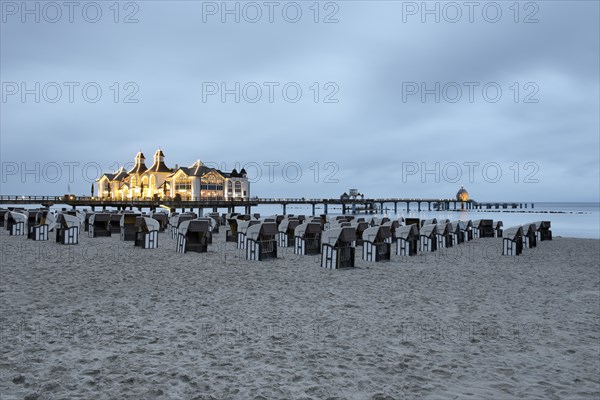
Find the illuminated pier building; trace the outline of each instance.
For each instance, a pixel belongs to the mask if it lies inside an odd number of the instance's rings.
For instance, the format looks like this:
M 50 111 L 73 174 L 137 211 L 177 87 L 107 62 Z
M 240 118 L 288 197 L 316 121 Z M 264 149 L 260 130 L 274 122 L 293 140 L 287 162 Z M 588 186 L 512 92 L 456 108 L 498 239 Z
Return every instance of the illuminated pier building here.
M 159 149 L 154 154 L 153 164 L 147 168 L 145 164 L 145 157 L 141 151 L 136 155 L 133 168 L 127 171 L 122 167 L 114 173 L 105 173 L 97 180 L 98 188 L 97 195 L 103 199 L 112 199 L 116 200 L 170 198 L 185 200 L 195 200 L 226 199 L 247 200 L 251 194 L 246 172 L 243 168 L 239 172 L 235 169 L 228 173 L 206 166 L 199 160 L 189 167 L 180 167 L 170 168 L 165 165 L 163 151 Z

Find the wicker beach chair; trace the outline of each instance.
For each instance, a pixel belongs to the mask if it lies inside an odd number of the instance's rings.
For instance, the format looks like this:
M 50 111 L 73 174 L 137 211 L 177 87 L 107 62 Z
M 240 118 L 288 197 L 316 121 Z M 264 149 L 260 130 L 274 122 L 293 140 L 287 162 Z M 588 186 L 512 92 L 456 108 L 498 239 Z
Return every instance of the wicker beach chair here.
M 112 233 L 110 227 L 111 214 L 105 213 L 96 213 L 89 216 L 88 221 L 88 237 L 92 238 L 99 237 L 110 237 Z
M 135 222 L 135 226 L 136 230 L 135 235 L 134 246 L 138 246 L 144 249 L 153 249 L 158 248 L 158 240 L 160 228 L 160 221 L 156 220 L 157 219 L 141 216 L 137 216 Z
M 391 246 L 390 242 L 392 235 L 389 226 L 380 225 L 371 227 L 365 230 L 362 235 L 363 241 L 363 246 L 362 259 L 367 261 L 376 262 L 391 259 Z
M 331 269 L 350 268 L 355 266 L 355 249 L 356 229 L 350 226 L 345 227 L 335 228 L 323 232 L 321 238 L 321 267 Z
M 68 245 L 74 245 L 79 243 L 79 237 L 81 225 L 81 220 L 76 216 L 63 213 L 58 214 L 56 221 L 56 242 L 61 244 Z
M 278 227 L 278 247 L 294 247 L 294 236 L 295 228 L 300 224 L 300 220 L 293 218 L 289 218 L 283 220 Z
M 405 256 L 413 256 L 417 254 L 418 245 L 419 241 L 419 232 L 415 224 L 398 227 L 396 231 L 396 255 Z
M 10 236 L 18 236 L 25 235 L 26 229 L 26 225 L 28 217 L 26 214 L 13 211 L 7 212 L 6 223 L 6 227 L 9 232 Z
M 186 220 L 179 225 L 176 246 L 176 252 L 181 253 L 185 253 L 189 251 L 201 253 L 207 252 L 208 248 L 208 239 L 207 237 L 210 232 L 210 223 L 206 220 Z
M 419 231 L 419 252 L 431 252 L 437 250 L 437 224 L 426 224 L 428 225 L 423 225 Z
M 516 226 L 505 229 L 503 233 L 503 255 L 509 255 L 516 256 L 521 254 L 523 249 L 523 230 L 521 226 Z
M 261 261 L 269 259 L 277 258 L 277 238 L 278 231 L 276 223 L 270 222 L 263 222 L 261 223 L 250 226 L 247 231 L 246 246 L 246 259 L 250 260 Z
M 309 255 L 320 254 L 321 248 L 320 243 L 322 230 L 320 221 L 316 222 L 309 222 L 296 226 L 294 233 L 294 253 L 300 255 Z

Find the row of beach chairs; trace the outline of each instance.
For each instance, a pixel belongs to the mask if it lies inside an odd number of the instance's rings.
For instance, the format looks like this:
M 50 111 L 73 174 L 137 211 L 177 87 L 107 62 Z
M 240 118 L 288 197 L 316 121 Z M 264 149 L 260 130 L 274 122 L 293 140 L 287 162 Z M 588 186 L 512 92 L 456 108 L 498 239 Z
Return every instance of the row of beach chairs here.
M 84 213 L 75 210 L 59 213 L 56 217 L 47 210 L 30 210 L 26 212 L 8 211 L 0 215 L 11 235 L 23 235 L 27 232 L 28 237 L 35 240 L 48 240 L 48 233 L 55 229 L 57 242 L 65 244 L 77 244 L 81 226 L 86 224 L 89 237 L 109 236 L 117 231 L 122 241 L 133 241 L 135 246 L 146 248 L 158 248 L 158 232 L 168 228 L 172 238 L 176 239 L 176 251 L 180 253 L 192 252 L 206 252 L 220 226 L 226 225 L 226 241 L 235 242 L 238 249 L 244 250 L 248 260 L 264 260 L 277 258 L 277 247 L 293 247 L 295 255 L 321 255 L 321 267 L 333 269 L 353 267 L 357 245 L 362 247 L 362 259 L 368 261 L 377 262 L 391 259 L 392 247 L 395 243 L 395 254 L 401 256 L 413 256 L 420 252 L 430 252 L 454 246 L 477 238 L 496 237 L 503 238 L 503 255 L 520 255 L 523 249 L 536 246 L 537 241 L 553 239 L 549 221 L 542 221 L 504 229 L 501 221 L 484 220 L 464 221 L 404 219 L 392 220 L 388 218 L 356 218 L 352 216 L 339 216 L 329 219 L 325 216 L 315 217 L 280 215 L 262 218 L 258 215 L 229 214 L 220 216 L 216 212 L 200 219 L 195 213 L 172 214 L 169 218 L 166 213 L 155 213 L 149 216 L 129 212 L 117 213 Z
M 536 247 L 538 241 L 543 241 L 552 240 L 551 221 L 536 221 L 538 222 L 528 223 L 521 226 L 514 226 L 506 229 L 503 241 L 503 254 L 516 256 L 522 254 L 524 248 L 532 248 Z
M 78 244 L 82 227 L 87 226 L 88 236 L 93 237 L 111 236 L 117 225 L 121 240 L 134 241 L 135 245 L 144 248 L 156 248 L 158 244 L 158 233 L 161 229 L 161 222 L 165 227 L 167 219 L 165 213 L 156 213 L 149 217 L 133 213 L 86 213 L 76 210 L 65 211 L 55 214 L 46 209 L 41 210 L 32 210 L 8 211 L 0 213 L 10 235 L 27 235 L 28 239 L 39 240 L 49 240 L 49 232 L 56 231 L 56 242 L 63 244 Z

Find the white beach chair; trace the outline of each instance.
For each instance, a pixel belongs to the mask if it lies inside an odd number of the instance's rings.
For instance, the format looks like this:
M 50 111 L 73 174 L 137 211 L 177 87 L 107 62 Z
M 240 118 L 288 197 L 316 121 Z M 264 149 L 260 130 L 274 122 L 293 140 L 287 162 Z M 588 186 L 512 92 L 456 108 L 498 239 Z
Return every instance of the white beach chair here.
M 323 232 L 321 238 L 321 267 L 329 269 L 336 269 L 354 267 L 355 263 L 355 248 L 356 230 L 352 227 L 348 226 L 328 230 Z
M 277 243 L 276 236 L 278 232 L 276 223 L 270 222 L 265 222 L 261 223 L 255 224 L 249 227 L 246 233 L 246 259 L 256 261 L 261 261 L 269 259 L 277 258 Z
M 376 225 L 365 230 L 362 235 L 363 245 L 362 259 L 371 262 L 377 262 L 385 260 L 390 260 L 391 256 L 391 249 L 390 240 L 392 235 L 389 226 Z
M 522 227 L 518 226 L 514 226 L 504 230 L 503 235 L 503 255 L 516 256 L 522 254 L 523 244 L 523 231 Z
M 413 224 L 405 226 L 397 227 L 396 234 L 396 255 L 405 256 L 413 256 L 417 254 L 418 245 L 419 239 L 417 226 Z
M 308 223 L 301 224 L 296 227 L 294 231 L 294 253 L 298 255 L 315 254 L 319 254 L 321 250 L 320 243 L 322 230 L 320 222 L 306 222 Z

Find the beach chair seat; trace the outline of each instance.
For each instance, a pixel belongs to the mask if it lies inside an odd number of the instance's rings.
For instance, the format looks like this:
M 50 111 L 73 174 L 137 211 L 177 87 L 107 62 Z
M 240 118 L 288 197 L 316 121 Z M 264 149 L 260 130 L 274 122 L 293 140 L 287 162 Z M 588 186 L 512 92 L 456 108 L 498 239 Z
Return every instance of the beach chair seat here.
M 89 219 L 95 213 L 85 212 L 84 213 L 84 232 L 89 232 L 89 228 L 90 224 Z
M 503 235 L 503 255 L 516 256 L 521 254 L 523 249 L 523 243 L 522 239 L 523 235 L 523 229 L 519 226 L 515 226 L 504 230 Z
M 192 220 L 186 220 L 179 225 L 179 230 L 176 243 L 176 252 L 181 253 L 185 253 L 189 251 L 201 253 L 207 252 L 208 248 L 208 240 L 207 236 L 210 232 L 210 226 L 208 220 L 199 220 L 196 219 Z
M 322 227 L 320 221 L 318 222 L 309 222 L 296 226 L 294 233 L 294 253 L 298 255 L 311 255 L 320 254 L 321 250 L 321 237 Z
M 256 261 L 260 261 L 277 258 L 277 238 L 278 231 L 277 224 L 273 222 L 260 222 L 262 223 L 252 225 L 248 228 L 245 248 L 246 252 L 246 259 Z
M 350 226 L 343 226 L 345 227 L 334 228 L 323 232 L 321 238 L 321 268 L 332 269 L 351 268 L 355 266 L 355 255 L 356 229 Z
M 419 232 L 419 252 L 432 252 L 437 250 L 437 224 L 428 224 L 422 226 Z
M 370 226 L 369 222 L 367 222 L 363 220 L 364 221 L 354 221 L 349 225 L 345 222 L 342 224 L 344 225 L 340 224 L 332 227 L 350 226 L 354 227 L 356 231 L 356 235 L 355 244 L 357 246 L 362 246 L 363 244 L 363 235 L 364 231 L 371 227 Z
M 236 217 L 230 218 L 228 220 L 228 225 L 226 228 L 225 236 L 226 242 L 235 242 L 237 245 L 238 239 L 238 224 L 241 220 Z
M 454 245 L 458 245 L 464 242 L 465 240 L 465 230 L 464 223 L 461 221 L 454 221 L 450 222 L 451 225 L 450 230 L 450 234 L 452 242 Z
M 134 246 L 138 246 L 144 249 L 153 249 L 158 248 L 158 239 L 160 227 L 160 221 L 153 218 L 138 216 L 136 220 L 135 226 L 137 230 L 135 234 Z
M 45 241 L 49 240 L 49 226 L 46 224 L 40 224 L 29 227 L 28 238 L 29 239 L 31 239 L 35 241 Z
M 473 240 L 474 236 L 473 235 L 473 224 L 471 220 L 462 220 L 460 221 L 462 224 L 461 229 L 462 231 L 463 239 L 465 242 Z
M 171 236 L 173 239 L 177 239 L 179 233 L 179 229 L 182 223 L 186 221 L 192 220 L 197 218 L 195 213 L 186 212 L 186 213 L 177 214 L 171 217 L 169 221 L 171 228 L 170 227 L 171 232 Z
M 159 232 L 164 232 L 166 229 L 169 221 L 168 220 L 168 215 L 164 212 L 154 212 L 151 217 L 157 221 L 159 222 Z
M 7 212 L 6 227 L 9 232 L 9 235 L 14 236 L 18 236 L 25 235 L 25 230 L 27 219 L 27 215 L 14 211 Z
M 209 231 L 206 235 L 208 245 L 213 243 L 213 233 L 215 233 L 215 229 L 218 230 L 218 225 L 216 220 L 215 220 L 211 217 L 201 217 L 196 219 L 200 220 L 207 221 L 209 225 Z
M 79 237 L 81 224 L 81 220 L 77 217 L 72 215 L 62 213 L 57 216 L 56 225 L 56 242 L 61 244 L 68 245 L 74 245 L 79 243 Z
M 392 221 L 387 218 L 382 219 L 382 221 L 385 221 L 380 225 L 388 227 L 391 233 L 391 236 L 386 240 L 391 244 L 395 242 L 397 237 L 396 234 L 396 230 L 401 226 L 401 222 L 397 220 Z
M 7 214 L 9 211 L 5 209 L 0 209 L 0 227 L 5 227 L 6 218 Z
M 41 212 L 38 210 L 29 210 L 23 213 L 28 216 L 27 217 L 27 222 L 26 220 L 27 227 L 31 228 L 32 227 L 40 223 L 41 217 Z
M 489 219 L 483 219 L 479 220 L 473 221 L 474 230 L 475 228 L 476 222 L 478 222 L 477 227 L 476 225 L 477 231 L 477 237 L 480 238 L 493 238 L 495 234 L 494 233 L 494 229 L 493 220 Z
M 88 223 L 88 235 L 90 238 L 101 237 L 110 237 L 112 233 L 110 227 L 111 214 L 106 213 L 97 213 L 89 216 Z
M 119 228 L 120 240 L 123 241 L 135 241 L 138 228 L 136 225 L 137 218 L 139 217 L 139 214 L 131 213 L 126 213 L 118 215 L 111 215 L 111 226 L 114 224 Z M 116 231 L 111 228 L 111 232 L 114 233 Z M 117 217 L 119 217 L 117 223 Z
M 113 213 L 110 213 L 110 230 L 112 234 L 121 234 L 121 227 L 120 223 L 123 214 L 119 213 Z M 134 239 L 129 239 L 132 240 Z
M 215 223 L 215 225 L 212 229 L 212 233 L 214 234 L 218 234 L 220 231 L 220 227 L 222 224 L 221 217 L 218 212 L 213 212 L 208 214 L 208 217 L 214 219 Z
M 391 246 L 390 242 L 391 236 L 391 231 L 389 226 L 383 225 L 376 225 L 367 229 L 363 233 L 363 246 L 362 259 L 366 261 L 377 262 L 391 259 Z
M 436 238 L 437 244 L 436 242 L 437 249 L 453 247 L 453 237 L 451 234 L 452 228 L 452 224 L 448 222 L 440 222 L 436 225 L 437 227 L 436 234 Z
M 295 228 L 300 225 L 300 220 L 293 218 L 289 218 L 283 220 L 278 227 L 278 247 L 294 247 L 294 236 Z
M 412 225 L 401 226 L 397 228 L 396 233 L 396 255 L 403 256 L 413 256 L 417 254 L 418 245 L 419 239 L 419 235 L 417 227 L 415 224 L 410 224 Z
M 495 236 L 497 238 L 502 238 L 503 236 L 503 222 L 501 221 L 495 221 L 493 225 Z
M 551 226 L 551 221 L 537 221 L 539 222 L 535 222 L 536 228 L 536 235 L 537 233 L 536 239 L 539 241 L 543 241 L 552 240 L 552 231 L 550 230 Z
M 522 226 L 523 248 L 533 248 L 537 246 L 537 235 L 535 223 L 527 223 Z

